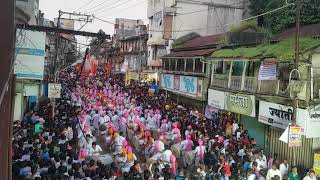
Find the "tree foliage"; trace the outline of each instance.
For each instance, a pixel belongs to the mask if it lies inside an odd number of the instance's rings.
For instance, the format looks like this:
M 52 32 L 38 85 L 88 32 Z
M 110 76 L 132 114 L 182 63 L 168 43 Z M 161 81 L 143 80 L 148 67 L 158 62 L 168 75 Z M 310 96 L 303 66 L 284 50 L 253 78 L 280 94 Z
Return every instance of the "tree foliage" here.
M 278 33 L 282 31 L 295 25 L 296 11 L 296 4 L 283 9 L 259 18 L 258 20 L 259 24 L 269 29 L 274 33 Z M 320 0 L 300 0 L 301 4 L 301 24 L 304 25 L 320 23 Z M 250 0 L 250 6 L 249 6 L 252 15 L 256 15 L 264 13 L 275 9 L 283 6 L 286 4 L 286 0 Z M 296 0 L 287 0 L 288 3 L 296 2 Z

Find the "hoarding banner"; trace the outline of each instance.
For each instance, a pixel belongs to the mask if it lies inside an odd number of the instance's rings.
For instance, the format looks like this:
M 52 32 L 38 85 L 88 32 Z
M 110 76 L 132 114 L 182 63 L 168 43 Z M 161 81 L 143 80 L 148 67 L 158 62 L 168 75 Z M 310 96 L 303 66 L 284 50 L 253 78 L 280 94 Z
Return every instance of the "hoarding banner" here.
M 212 106 L 216 108 L 221 109 L 223 110 L 225 107 L 225 94 L 224 92 L 211 89 L 209 89 L 208 92 L 208 105 L 211 106 Z
M 256 116 L 255 107 L 255 97 L 251 95 L 247 95 L 230 93 L 225 93 L 225 110 L 249 116 L 254 117 Z
M 60 98 L 61 96 L 61 91 L 62 87 L 61 89 L 61 84 L 53 83 L 49 83 L 48 88 L 48 97 L 51 98 Z
M 162 74 L 161 84 L 162 88 L 169 89 L 169 90 L 173 90 L 174 88 L 174 75 L 168 74 Z
M 205 111 L 205 117 L 209 119 L 215 119 L 218 115 L 218 111 L 220 111 L 216 108 L 209 105 L 207 105 Z
M 16 55 L 14 67 L 14 74 L 16 74 L 17 79 L 26 79 L 43 80 L 44 67 L 45 49 L 46 36 L 45 32 L 41 32 L 25 30 L 17 30 L 16 39 L 17 39 L 16 44 Z
M 302 144 L 302 139 L 303 129 L 301 127 L 297 126 L 289 126 L 289 136 L 288 147 L 300 147 Z
M 314 163 L 313 168 L 317 175 L 320 175 L 320 153 L 315 153 L 314 156 Z
M 198 84 L 198 79 L 197 77 L 187 76 L 180 76 L 180 91 L 184 93 L 195 95 L 197 94 Z

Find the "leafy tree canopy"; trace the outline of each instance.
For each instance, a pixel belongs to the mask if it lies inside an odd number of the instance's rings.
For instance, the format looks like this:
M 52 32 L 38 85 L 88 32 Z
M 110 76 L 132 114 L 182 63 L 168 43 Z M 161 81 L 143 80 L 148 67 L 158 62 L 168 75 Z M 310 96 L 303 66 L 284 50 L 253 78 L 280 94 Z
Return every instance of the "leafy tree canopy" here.
M 296 9 L 296 4 L 283 9 L 259 18 L 258 23 L 264 27 L 270 29 L 274 33 L 278 33 L 282 31 L 295 25 Z M 304 25 L 320 23 L 320 0 L 300 0 L 301 4 L 301 25 Z M 286 4 L 286 0 L 250 0 L 250 6 L 249 6 L 252 15 L 256 15 L 264 13 L 275 9 L 283 6 Z M 288 3 L 295 3 L 297 0 L 287 0 Z

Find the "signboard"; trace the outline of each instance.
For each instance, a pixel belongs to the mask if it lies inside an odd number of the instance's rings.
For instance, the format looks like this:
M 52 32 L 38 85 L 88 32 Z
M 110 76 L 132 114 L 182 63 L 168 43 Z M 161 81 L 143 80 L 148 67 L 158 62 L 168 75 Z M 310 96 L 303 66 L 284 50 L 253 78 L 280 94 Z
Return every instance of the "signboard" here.
M 256 116 L 255 109 L 255 97 L 251 95 L 247 95 L 230 93 L 225 93 L 225 110 L 249 116 L 254 117 Z
M 292 120 L 293 112 L 293 108 L 291 107 L 273 103 L 262 101 L 260 101 L 259 104 L 259 114 L 258 121 L 259 121 L 265 124 L 283 129 L 287 129 L 286 128 Z
M 61 96 L 61 84 L 53 83 L 49 83 L 48 88 L 48 97 L 51 98 L 60 98 Z
M 319 130 L 320 128 L 320 105 L 316 106 L 307 110 L 299 109 L 298 110 L 297 121 L 298 125 L 302 124 L 305 130 L 304 133 L 305 131 L 306 138 L 319 138 L 320 136 Z M 298 120 L 302 120 L 304 121 L 299 123 Z
M 303 129 L 301 127 L 297 126 L 289 126 L 289 136 L 288 147 L 300 147 L 302 144 L 302 137 Z
M 314 156 L 314 163 L 313 168 L 317 175 L 320 175 L 320 153 L 315 153 Z
M 162 74 L 161 84 L 162 88 L 169 89 L 171 90 L 174 89 L 174 75 L 168 74 Z
M 212 106 L 216 108 L 221 109 L 223 110 L 225 107 L 225 94 L 224 92 L 211 89 L 208 89 L 208 105 L 211 106 Z
M 261 62 L 259 74 L 259 78 L 257 79 L 262 80 L 276 80 L 277 78 L 277 63 L 275 62 Z
M 25 85 L 24 88 L 24 96 L 39 96 L 40 92 L 39 94 L 39 86 L 37 85 Z
M 187 76 L 180 76 L 180 91 L 184 93 L 195 95 L 197 94 L 198 84 L 198 79 L 197 77 Z
M 17 41 L 16 42 L 16 55 L 14 67 L 14 74 L 16 74 L 17 79 L 26 79 L 43 80 L 44 67 L 45 51 L 46 32 L 41 32 L 25 30 L 17 30 L 16 37 Z

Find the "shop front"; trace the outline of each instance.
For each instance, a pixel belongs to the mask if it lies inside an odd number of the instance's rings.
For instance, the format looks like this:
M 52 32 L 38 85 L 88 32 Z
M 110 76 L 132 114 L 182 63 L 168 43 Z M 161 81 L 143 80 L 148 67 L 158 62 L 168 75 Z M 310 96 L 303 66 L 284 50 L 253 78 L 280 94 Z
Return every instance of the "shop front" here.
M 225 92 L 212 89 L 208 89 L 208 105 L 207 109 L 212 109 L 212 107 L 218 109 L 219 113 L 227 112 L 227 114 L 233 113 L 237 114 L 237 116 L 240 122 L 248 132 L 249 136 L 255 139 L 258 147 L 264 149 L 265 145 L 265 125 L 258 122 L 256 118 L 256 107 L 255 96 L 228 92 Z

